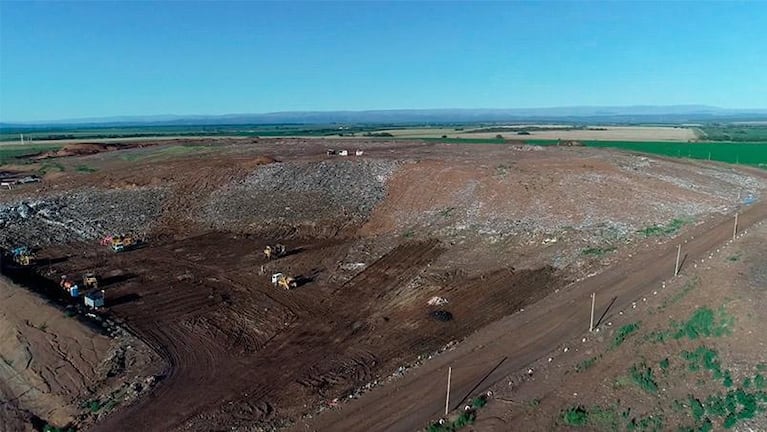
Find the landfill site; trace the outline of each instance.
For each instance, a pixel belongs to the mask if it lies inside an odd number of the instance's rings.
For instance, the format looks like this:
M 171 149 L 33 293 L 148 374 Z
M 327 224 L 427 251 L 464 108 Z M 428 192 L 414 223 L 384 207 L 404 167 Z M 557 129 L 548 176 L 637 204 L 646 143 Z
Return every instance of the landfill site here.
M 680 263 L 675 239 L 681 232 L 693 237 L 680 257 L 689 261 L 728 240 L 736 212 L 743 230 L 767 216 L 763 201 L 767 180 L 764 170 L 718 163 L 666 158 L 578 146 L 533 146 L 522 144 L 451 144 L 413 140 L 205 138 L 135 143 L 128 145 L 75 144 L 1 169 L 16 180 L 0 190 L 0 244 L 3 254 L 0 299 L 0 430 L 35 431 L 47 426 L 84 431 L 421 431 L 478 397 L 493 399 L 492 386 L 532 369 L 566 343 L 588 333 L 591 293 L 609 287 L 616 291 L 596 299 L 597 319 L 606 320 L 647 293 Z M 61 168 L 38 176 L 38 167 L 52 160 Z M 455 370 L 446 407 L 445 380 L 449 366 Z M 484 430 L 515 430 L 514 423 Z

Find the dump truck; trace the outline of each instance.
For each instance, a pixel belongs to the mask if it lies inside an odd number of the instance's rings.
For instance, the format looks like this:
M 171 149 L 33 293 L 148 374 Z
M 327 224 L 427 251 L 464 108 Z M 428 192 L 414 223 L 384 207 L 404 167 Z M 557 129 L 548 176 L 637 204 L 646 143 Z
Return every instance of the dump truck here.
M 274 273 L 271 278 L 272 283 L 275 287 L 282 288 L 288 290 L 298 287 L 295 278 L 286 275 L 282 273 Z
M 283 245 L 278 243 L 273 246 L 269 245 L 266 246 L 263 252 L 267 259 L 272 259 L 281 257 L 286 255 L 287 251 L 286 247 Z

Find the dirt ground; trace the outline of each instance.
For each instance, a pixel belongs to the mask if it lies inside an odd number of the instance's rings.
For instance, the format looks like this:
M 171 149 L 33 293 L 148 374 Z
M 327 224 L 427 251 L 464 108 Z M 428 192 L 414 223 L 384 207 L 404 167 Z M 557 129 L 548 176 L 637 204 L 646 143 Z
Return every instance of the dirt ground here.
M 689 259 L 705 253 L 728 235 L 724 222 L 746 194 L 760 195 L 767 185 L 759 175 L 717 164 L 689 163 L 586 148 L 545 148 L 515 145 L 455 145 L 366 141 L 217 139 L 180 141 L 56 160 L 64 169 L 38 183 L 2 192 L 0 244 L 7 248 L 22 241 L 37 249 L 38 260 L 29 277 L 59 302 L 71 302 L 55 285 L 60 275 L 95 271 L 102 280 L 109 307 L 94 317 L 146 343 L 160 358 L 140 371 L 120 372 L 122 388 L 143 388 L 138 392 L 95 391 L 102 406 L 92 415 L 80 412 L 72 423 L 87 430 L 209 431 L 222 429 L 247 431 L 291 427 L 301 430 L 415 430 L 440 414 L 443 367 L 455 362 L 456 404 L 547 355 L 552 348 L 581 334 L 579 313 L 572 307 L 589 293 L 613 287 L 621 307 L 663 279 L 657 272 L 676 251 L 671 241 L 679 235 L 695 235 Z M 142 233 L 147 243 L 140 248 L 117 254 L 98 244 L 99 237 L 120 228 Z M 273 288 L 268 277 L 277 271 L 297 277 L 300 286 L 289 291 Z M 289 255 L 269 262 L 261 252 L 264 246 L 278 241 L 288 245 Z M 326 148 L 363 148 L 363 157 L 326 157 Z M 744 227 L 763 218 L 764 206 L 758 203 L 741 216 Z M 718 235 L 705 240 L 696 233 L 712 230 Z M 558 317 L 553 322 L 534 319 L 544 314 Z M 598 306 L 606 308 L 610 298 L 600 296 Z
M 601 332 L 585 336 L 582 342 L 573 342 L 568 353 L 553 354 L 553 362 L 541 364 L 531 376 L 511 376 L 491 388 L 495 393 L 489 405 L 481 410 L 477 423 L 466 430 L 487 431 L 507 430 L 514 425 L 525 425 L 525 431 L 578 430 L 618 431 L 627 430 L 767 430 L 767 339 L 762 326 L 767 318 L 767 275 L 764 264 L 767 257 L 767 226 L 760 222 L 734 242 L 725 245 L 698 259 L 686 261 L 680 276 L 658 286 L 618 314 L 613 313 L 599 325 Z M 638 365 L 652 372 L 652 380 L 636 380 L 630 369 Z M 689 354 L 702 351 L 709 357 L 699 365 Z M 695 320 L 705 310 L 713 311 L 711 320 Z M 624 337 L 619 329 L 638 328 Z
M 0 283 L 0 394 L 3 403 L 0 412 L 0 431 L 23 431 L 41 427 L 47 423 L 54 425 L 66 425 L 74 422 L 82 412 L 81 402 L 92 397 L 97 391 L 109 388 L 112 384 L 107 376 L 110 355 L 122 348 L 120 340 L 112 339 L 65 315 L 61 310 L 42 298 L 1 278 Z

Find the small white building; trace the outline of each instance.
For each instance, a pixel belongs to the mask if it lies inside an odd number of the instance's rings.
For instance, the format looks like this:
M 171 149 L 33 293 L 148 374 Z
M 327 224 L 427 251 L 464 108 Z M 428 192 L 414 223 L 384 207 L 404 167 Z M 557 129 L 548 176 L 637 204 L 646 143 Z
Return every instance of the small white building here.
M 341 150 L 337 153 L 341 156 L 348 156 L 348 150 Z
M 360 156 L 363 155 L 364 152 L 361 150 L 356 150 L 355 153 L 356 156 Z

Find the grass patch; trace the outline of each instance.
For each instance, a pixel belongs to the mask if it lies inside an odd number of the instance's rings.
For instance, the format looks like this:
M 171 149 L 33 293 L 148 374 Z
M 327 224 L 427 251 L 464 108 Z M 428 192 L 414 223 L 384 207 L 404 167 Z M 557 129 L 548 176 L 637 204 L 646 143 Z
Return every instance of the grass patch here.
M 662 310 L 678 302 L 686 296 L 690 292 L 697 287 L 698 282 L 697 278 L 692 280 L 687 281 L 683 288 L 672 296 L 665 299 L 659 309 Z
M 43 162 L 38 170 L 39 175 L 44 175 L 51 172 L 65 172 L 66 168 L 60 163 L 56 162 Z
M 589 414 L 587 410 L 581 406 L 570 408 L 562 413 L 562 420 L 566 425 L 578 427 L 587 425 L 589 418 Z
M 599 406 L 595 406 L 588 409 L 583 406 L 578 406 L 569 408 L 561 413 L 560 418 L 565 425 L 589 430 L 616 431 L 624 430 L 629 431 L 664 431 L 664 420 L 662 416 L 658 415 L 650 415 L 643 417 L 632 417 L 630 409 L 620 411 L 617 405 L 605 408 Z
M 411 229 L 404 232 L 403 235 L 404 238 L 409 239 L 413 238 L 415 235 L 415 234 L 414 230 Z
M 486 406 L 487 402 L 487 398 L 485 397 L 480 396 L 475 398 L 471 401 L 471 407 L 475 409 L 478 409 L 483 407 Z
M 650 226 L 638 231 L 639 233 L 645 237 L 662 236 L 669 236 L 677 234 L 683 226 L 692 222 L 692 220 L 684 219 L 674 219 L 666 225 L 656 225 Z
M 4 145 L 0 146 L 0 165 L 8 163 L 26 163 L 21 158 L 37 154 L 48 151 L 57 150 L 61 148 L 61 145 L 36 145 Z
M 734 317 L 731 316 L 722 308 L 716 312 L 706 307 L 701 307 L 696 310 L 686 322 L 678 323 L 672 323 L 673 337 L 677 339 L 686 337 L 692 340 L 704 337 L 721 337 L 731 334 L 731 330 L 734 323 Z
M 76 167 L 76 171 L 82 173 L 90 173 L 98 171 L 96 168 L 91 167 L 87 165 L 79 165 Z
M 622 345 L 629 336 L 637 331 L 640 327 L 640 322 L 630 323 L 623 326 L 618 329 L 614 338 L 611 345 L 611 349 L 614 349 Z
M 592 247 L 581 250 L 581 255 L 586 256 L 601 257 L 607 254 L 616 250 L 617 248 L 613 246 L 607 247 Z
M 670 365 L 670 361 L 667 357 L 659 362 L 659 365 L 662 371 L 664 371 L 664 373 L 669 369 Z
M 645 391 L 653 394 L 657 393 L 658 387 L 657 383 L 655 380 L 653 370 L 643 361 L 632 366 L 629 370 L 629 376 L 634 384 L 635 384 Z
M 583 360 L 576 365 L 576 372 L 579 373 L 586 371 L 594 365 L 598 359 L 598 357 L 591 357 L 591 358 Z

